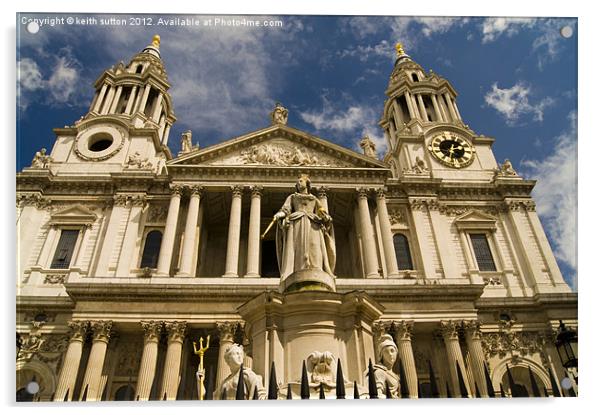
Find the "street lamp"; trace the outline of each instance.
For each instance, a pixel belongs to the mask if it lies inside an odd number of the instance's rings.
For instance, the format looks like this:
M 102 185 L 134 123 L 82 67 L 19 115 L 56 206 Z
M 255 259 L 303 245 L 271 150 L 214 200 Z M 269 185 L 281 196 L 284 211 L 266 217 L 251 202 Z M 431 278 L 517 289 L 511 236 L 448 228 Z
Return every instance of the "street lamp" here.
M 578 338 L 577 333 L 574 329 L 566 327 L 564 323 L 560 320 L 559 330 L 555 344 L 563 366 L 568 369 L 571 368 L 577 368 L 578 364 L 577 351 L 578 353 Z

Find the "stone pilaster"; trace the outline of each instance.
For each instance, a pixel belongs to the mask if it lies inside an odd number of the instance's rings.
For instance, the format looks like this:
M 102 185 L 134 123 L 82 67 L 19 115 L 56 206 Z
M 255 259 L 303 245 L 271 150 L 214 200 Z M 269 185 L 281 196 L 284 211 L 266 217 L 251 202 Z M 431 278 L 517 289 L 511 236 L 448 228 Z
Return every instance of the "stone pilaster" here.
M 238 277 L 238 266 L 240 239 L 241 221 L 242 199 L 242 192 L 243 190 L 241 186 L 231 186 L 232 198 L 228 234 L 227 249 L 226 264 L 224 277 Z
M 262 193 L 263 189 L 262 186 L 253 186 L 252 188 L 249 224 L 247 255 L 247 268 L 246 277 L 259 277 L 260 238 L 261 202 Z
M 456 367 L 456 361 L 458 364 L 465 383 L 468 381 L 462 353 L 459 341 L 459 336 L 458 331 L 461 326 L 461 322 L 450 320 L 446 321 L 441 321 L 440 324 L 441 333 L 443 337 L 446 349 L 450 375 L 452 382 L 452 392 L 454 397 L 461 397 L 459 380 Z M 467 390 L 471 390 L 470 385 L 466 384 Z
M 357 197 L 360 221 L 364 259 L 366 270 L 366 278 L 379 278 L 377 254 L 372 225 L 368 201 L 368 191 L 364 188 L 359 188 L 357 191 Z
M 86 395 L 86 401 L 99 401 L 102 395 L 101 384 L 101 378 L 108 344 L 110 339 L 113 321 L 94 321 L 90 323 L 92 334 L 92 345 L 85 374 L 82 383 L 79 401 Z
M 169 275 L 173 251 L 178 219 L 180 205 L 182 192 L 182 187 L 178 185 L 171 186 L 171 197 L 163 236 L 159 256 L 157 270 L 157 275 L 161 276 L 165 276 Z
M 480 322 L 473 320 L 464 323 L 464 331 L 470 356 L 470 360 L 472 372 L 479 389 L 481 397 L 487 397 L 487 386 L 484 371 L 484 366 L 485 358 L 481 342 L 482 338 L 482 334 L 480 330 Z
M 394 278 L 399 275 L 396 255 L 393 240 L 390 221 L 386 202 L 386 198 L 384 189 L 377 189 L 377 206 L 379 223 L 385 257 L 387 272 L 389 278 Z
M 129 277 L 132 264 L 132 258 L 137 258 L 137 254 L 135 251 L 136 240 L 138 236 L 139 224 L 140 226 L 142 212 L 146 204 L 146 200 L 144 195 L 136 195 L 131 197 L 131 206 L 126 230 L 123 241 L 118 263 L 116 275 L 119 277 Z
M 218 322 L 216 324 L 219 335 L 219 346 L 218 359 L 217 372 L 215 386 L 215 390 L 217 391 L 226 377 L 230 374 L 230 370 L 224 359 L 226 349 L 234 343 L 234 337 L 239 326 L 239 322 Z
M 71 333 L 69 344 L 64 358 L 63 365 L 60 372 L 54 397 L 54 401 L 61 402 L 66 400 L 71 401 L 73 397 L 73 393 L 76 381 L 86 335 L 89 324 L 87 321 L 73 321 L 68 323 Z
M 138 376 L 136 391 L 136 400 L 145 401 L 149 400 L 152 386 L 154 379 L 156 370 L 158 351 L 158 346 L 161 334 L 162 326 L 161 322 L 150 321 L 146 322 L 141 322 L 144 336 L 144 343 L 142 356 Z
M 164 366 L 162 383 L 159 398 L 161 400 L 176 400 L 180 377 L 180 371 L 182 350 L 182 346 L 184 341 L 186 329 L 186 322 L 181 321 L 165 322 L 165 329 L 167 333 L 167 349 Z
M 396 340 L 398 347 L 398 354 L 403 366 L 408 386 L 409 392 L 411 398 L 418 398 L 418 380 L 412 345 L 412 334 L 414 322 L 412 321 L 400 321 L 394 323 Z
M 190 198 L 186 221 L 180 265 L 178 276 L 185 277 L 193 277 L 192 273 L 193 263 L 196 258 L 194 254 L 194 248 L 199 218 L 199 210 L 201 195 L 203 190 L 202 186 L 190 186 Z
M 119 194 L 114 196 L 113 204 L 109 218 L 108 223 L 105 224 L 106 231 L 103 239 L 95 275 L 101 277 L 107 277 L 109 272 L 109 267 L 111 260 L 113 250 L 115 246 L 119 230 L 119 224 L 121 221 L 124 214 L 128 198 L 126 194 Z

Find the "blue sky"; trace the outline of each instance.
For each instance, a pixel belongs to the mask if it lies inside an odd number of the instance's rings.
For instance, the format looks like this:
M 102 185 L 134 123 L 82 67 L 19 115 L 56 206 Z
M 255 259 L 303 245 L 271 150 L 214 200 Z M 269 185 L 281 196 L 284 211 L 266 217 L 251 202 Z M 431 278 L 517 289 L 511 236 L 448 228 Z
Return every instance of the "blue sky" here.
M 51 150 L 54 140 L 53 128 L 71 124 L 87 111 L 94 92 L 91 84 L 103 71 L 121 60 L 126 62 L 149 43 L 155 32 L 161 35 L 161 52 L 170 82 L 177 120 L 170 137 L 171 152 L 178 153 L 180 133 L 191 128 L 194 140 L 203 147 L 269 125 L 269 112 L 277 100 L 289 108 L 289 124 L 357 151 L 359 138 L 368 133 L 384 152 L 384 139 L 377 123 L 381 115 L 386 85 L 395 57 L 393 45 L 401 40 L 414 61 L 448 79 L 459 93 L 458 104 L 464 121 L 476 132 L 497 138 L 493 149 L 499 163 L 508 157 L 523 177 L 539 180 L 534 193 L 538 210 L 566 280 L 576 288 L 577 74 L 577 19 L 543 18 L 487 18 L 320 16 L 262 16 L 257 20 L 282 21 L 282 27 L 254 28 L 219 26 L 202 27 L 129 26 L 123 27 L 62 25 L 42 26 L 36 34 L 27 33 L 21 20 L 17 21 L 17 171 L 30 164 L 33 155 L 41 146 Z M 65 17 L 78 15 L 27 14 L 19 17 Z M 568 26 L 573 30 L 569 38 L 561 37 L 560 28 Z M 127 19 L 133 15 L 94 15 L 98 18 L 114 16 Z M 158 15 L 136 15 L 151 18 L 156 25 Z M 196 16 L 203 21 L 218 16 Z M 235 16 L 222 16 L 228 21 Z

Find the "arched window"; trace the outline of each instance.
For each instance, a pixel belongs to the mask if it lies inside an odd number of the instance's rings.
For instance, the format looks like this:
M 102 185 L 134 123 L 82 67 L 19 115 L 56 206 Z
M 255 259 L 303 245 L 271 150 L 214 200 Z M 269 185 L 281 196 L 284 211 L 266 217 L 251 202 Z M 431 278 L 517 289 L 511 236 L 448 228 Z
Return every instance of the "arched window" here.
M 161 231 L 157 230 L 153 230 L 147 234 L 145 241 L 140 268 L 156 268 L 157 266 L 160 248 L 162 240 L 162 235 Z
M 135 392 L 132 386 L 128 384 L 128 385 L 121 386 L 115 393 L 114 401 L 133 401 L 134 399 Z
M 416 73 L 412 73 L 412 80 L 415 82 L 419 82 L 419 79 Z
M 393 240 L 394 238 L 394 244 L 397 260 L 398 270 L 414 270 L 408 238 L 403 234 L 395 234 Z

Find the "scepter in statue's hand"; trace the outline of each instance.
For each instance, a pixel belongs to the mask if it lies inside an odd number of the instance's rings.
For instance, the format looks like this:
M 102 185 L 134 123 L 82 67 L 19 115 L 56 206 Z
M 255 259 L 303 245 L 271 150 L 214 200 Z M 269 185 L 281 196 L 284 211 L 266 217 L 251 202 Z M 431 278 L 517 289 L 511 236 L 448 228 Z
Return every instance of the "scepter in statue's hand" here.
M 271 229 L 274 224 L 275 223 L 280 219 L 286 217 L 286 213 L 282 211 L 278 211 L 274 216 L 273 219 L 268 226 L 261 236 L 262 241 Z
M 208 350 L 210 342 L 210 335 L 208 335 L 206 341 L 205 345 L 207 346 L 203 347 L 203 339 L 202 335 L 199 339 L 199 347 L 197 348 L 196 342 L 193 341 L 193 346 L 194 354 L 199 356 L 200 361 L 197 371 L 198 393 L 200 400 L 204 400 L 204 393 L 205 393 L 203 381 L 204 381 L 204 353 Z

